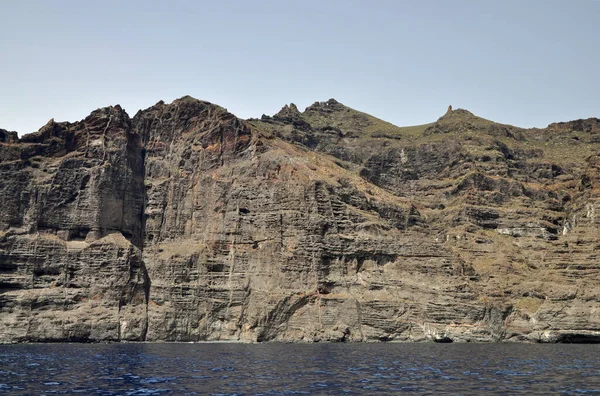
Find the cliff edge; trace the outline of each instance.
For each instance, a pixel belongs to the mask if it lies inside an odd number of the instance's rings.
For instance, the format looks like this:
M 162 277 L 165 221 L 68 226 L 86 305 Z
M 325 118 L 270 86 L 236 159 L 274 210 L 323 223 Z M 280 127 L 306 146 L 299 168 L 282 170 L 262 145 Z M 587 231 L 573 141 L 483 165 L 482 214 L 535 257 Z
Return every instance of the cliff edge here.
M 460 341 L 600 342 L 600 120 L 592 119 L 552 124 L 544 129 L 525 129 L 486 120 L 462 109 L 451 109 L 432 124 L 401 128 L 331 100 L 315 103 L 302 112 L 292 103 L 270 118 L 242 120 L 216 105 L 186 96 L 169 104 L 161 102 L 131 117 L 118 105 L 97 110 L 78 123 L 50 121 L 37 132 L 19 138 L 14 132 L 0 131 L 0 342 L 73 341 L 200 341 L 204 340 L 263 341 Z

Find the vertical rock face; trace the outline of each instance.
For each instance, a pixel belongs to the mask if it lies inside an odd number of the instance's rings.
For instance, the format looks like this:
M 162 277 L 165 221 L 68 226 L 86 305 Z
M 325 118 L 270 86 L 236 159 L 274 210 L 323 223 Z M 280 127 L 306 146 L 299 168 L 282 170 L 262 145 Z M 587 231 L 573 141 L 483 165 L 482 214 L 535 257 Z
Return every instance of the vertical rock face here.
M 149 319 L 148 340 L 278 340 L 301 341 L 425 338 L 423 328 L 409 325 L 427 305 L 426 301 L 412 301 L 415 293 L 429 294 L 442 283 L 449 294 L 465 290 L 465 278 L 453 276 L 460 264 L 439 243 L 422 241 L 423 232 L 410 229 L 421 222 L 419 213 L 410 203 L 372 186 L 377 192 L 367 192 L 367 184 L 353 173 L 345 171 L 326 158 L 315 157 L 305 150 L 271 138 L 213 105 L 185 98 L 168 105 L 160 104 L 137 115 L 134 120 L 138 134 L 147 137 L 146 182 L 148 200 L 144 258 L 152 283 L 148 311 Z M 439 278 L 437 285 L 420 283 L 427 277 Z M 406 274 L 414 272 L 419 281 L 403 279 Z
M 132 133 L 130 118 L 119 106 L 95 111 L 83 121 L 75 124 L 50 122 L 37 133 L 24 136 L 18 144 L 12 143 L 0 145 L 3 160 L 0 166 L 0 197 L 3 206 L 0 216 L 0 340 L 5 341 L 108 340 L 143 340 L 147 326 L 146 307 L 149 284 L 141 253 L 143 234 L 143 215 L 144 199 L 142 146 L 139 137 Z
M 243 175 L 235 175 L 232 165 L 241 162 L 250 162 L 261 149 L 261 143 L 246 124 L 217 106 L 186 97 L 167 105 L 160 103 L 134 117 L 137 132 L 144 137 L 146 146 L 146 167 L 145 174 L 147 197 L 144 257 L 152 283 L 148 312 L 150 323 L 147 340 L 197 340 L 209 338 L 218 329 L 213 327 L 232 319 L 226 311 L 238 311 L 241 307 L 240 293 L 245 293 L 243 285 L 247 269 L 241 263 L 235 264 L 235 246 L 229 246 L 235 239 L 238 210 L 229 205 L 235 179 L 243 179 Z
M 95 110 L 87 119 L 71 124 L 51 121 L 38 132 L 18 139 L 14 132 L 0 131 L 0 342 L 73 340 L 78 341 L 123 340 L 351 341 L 382 340 L 486 341 L 500 340 L 562 342 L 600 340 L 600 305 L 598 273 L 599 163 L 600 143 L 596 119 L 553 124 L 546 130 L 526 130 L 485 120 L 461 109 L 450 111 L 433 124 L 402 129 L 334 101 L 318 102 L 301 112 L 292 104 L 272 117 L 243 121 L 215 105 L 185 96 L 169 104 L 161 102 L 131 118 L 118 106 Z

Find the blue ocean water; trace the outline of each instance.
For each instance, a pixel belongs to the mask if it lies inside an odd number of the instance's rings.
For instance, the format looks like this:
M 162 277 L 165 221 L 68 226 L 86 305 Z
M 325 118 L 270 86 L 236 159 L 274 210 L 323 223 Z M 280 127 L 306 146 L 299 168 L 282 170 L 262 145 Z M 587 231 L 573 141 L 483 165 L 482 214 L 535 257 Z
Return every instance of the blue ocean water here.
M 439 394 L 463 395 L 478 394 L 560 394 L 567 395 L 600 394 L 600 345 L 454 344 L 412 344 L 390 343 L 364 344 L 242 344 L 205 343 L 201 344 L 28 344 L 0 346 L 0 393 L 33 395 L 70 394 L 130 395 L 171 394 L 207 395 L 274 395 Z

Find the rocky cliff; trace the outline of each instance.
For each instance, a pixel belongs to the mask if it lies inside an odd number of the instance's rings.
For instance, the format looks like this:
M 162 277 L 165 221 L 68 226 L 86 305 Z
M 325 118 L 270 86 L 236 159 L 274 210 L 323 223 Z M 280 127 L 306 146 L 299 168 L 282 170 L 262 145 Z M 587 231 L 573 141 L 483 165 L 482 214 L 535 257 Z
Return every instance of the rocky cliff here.
M 488 121 L 461 109 L 452 109 L 432 124 L 400 128 L 331 100 L 314 104 L 301 113 L 293 103 L 275 115 L 244 121 L 213 104 L 185 97 L 168 104 L 162 102 L 131 117 L 118 106 L 96 110 L 79 123 L 51 121 L 39 131 L 19 138 L 14 132 L 0 131 L 0 342 L 37 341 L 190 341 L 213 340 L 260 341 L 361 341 L 384 340 L 583 342 L 600 341 L 600 120 L 592 119 L 552 124 L 545 129 L 524 129 Z

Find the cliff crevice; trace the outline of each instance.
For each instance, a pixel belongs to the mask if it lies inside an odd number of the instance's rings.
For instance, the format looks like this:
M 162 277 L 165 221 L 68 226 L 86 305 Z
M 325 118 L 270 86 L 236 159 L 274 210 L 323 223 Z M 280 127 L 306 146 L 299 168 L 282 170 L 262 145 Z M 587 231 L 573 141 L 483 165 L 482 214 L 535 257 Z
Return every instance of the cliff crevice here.
M 432 124 L 400 128 L 332 100 L 315 103 L 302 112 L 292 103 L 270 118 L 241 120 L 217 105 L 185 96 L 169 104 L 161 101 L 131 118 L 119 105 L 96 110 L 79 123 L 50 121 L 37 132 L 18 138 L 16 133 L 0 130 L 0 342 L 67 341 L 182 341 L 223 340 L 246 341 L 484 341 L 589 342 L 597 339 L 600 326 L 599 286 L 600 141 L 597 118 L 552 124 L 546 129 L 527 129 L 495 123 L 461 109 L 451 110 Z

